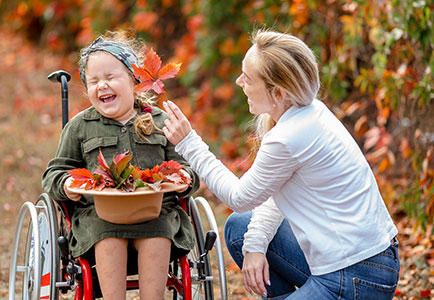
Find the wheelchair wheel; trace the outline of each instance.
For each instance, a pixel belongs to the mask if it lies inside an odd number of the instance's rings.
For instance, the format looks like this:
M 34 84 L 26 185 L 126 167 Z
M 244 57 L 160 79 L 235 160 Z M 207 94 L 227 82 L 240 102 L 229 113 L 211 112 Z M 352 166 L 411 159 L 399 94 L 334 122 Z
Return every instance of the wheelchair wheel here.
M 208 230 L 208 229 L 213 231 L 216 233 L 217 237 L 214 244 L 214 250 L 212 250 L 208 253 L 207 257 L 211 263 L 209 263 L 209 268 L 214 273 L 213 280 L 213 285 L 220 287 L 220 295 L 219 299 L 224 300 L 228 300 L 227 293 L 227 284 L 225 270 L 224 258 L 221 243 L 219 236 L 219 230 L 212 209 L 205 198 L 201 197 L 196 197 L 190 202 L 194 203 L 190 206 L 195 207 L 196 214 L 198 219 L 202 220 L 200 226 L 203 232 Z M 199 210 L 206 216 L 206 220 L 201 219 L 199 215 Z
M 20 296 L 25 300 L 58 299 L 58 294 L 56 286 L 56 282 L 59 276 L 59 258 L 57 248 L 57 218 L 51 201 L 46 194 L 42 194 L 35 205 L 29 202 L 24 203 L 19 212 L 12 252 L 9 276 L 9 300 L 15 299 L 15 293 L 17 286 L 21 285 L 21 291 L 17 297 Z M 27 213 L 31 214 L 25 240 L 21 242 L 21 238 L 24 233 L 23 226 L 26 227 L 25 223 Z
M 213 290 L 212 273 L 209 255 L 206 255 L 204 258 L 203 275 L 206 277 L 203 279 L 199 278 L 200 275 L 198 269 L 194 267 L 190 268 L 191 279 L 192 299 L 194 300 L 205 299 L 210 300 L 214 299 L 213 294 Z M 204 229 L 199 212 L 198 208 L 193 198 L 190 204 L 192 222 L 194 227 L 196 238 L 195 245 L 193 249 L 191 250 L 187 256 L 189 261 L 194 262 L 199 262 L 200 256 L 204 251 L 205 241 L 205 236 Z

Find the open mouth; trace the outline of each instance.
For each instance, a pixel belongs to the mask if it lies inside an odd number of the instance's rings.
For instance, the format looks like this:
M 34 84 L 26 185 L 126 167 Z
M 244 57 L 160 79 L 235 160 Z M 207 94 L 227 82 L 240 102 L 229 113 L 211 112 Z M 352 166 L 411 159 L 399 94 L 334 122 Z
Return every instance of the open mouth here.
M 99 100 L 103 102 L 104 103 L 108 103 L 114 101 L 114 100 L 116 97 L 116 95 L 111 94 L 109 95 L 104 95 L 99 97 Z

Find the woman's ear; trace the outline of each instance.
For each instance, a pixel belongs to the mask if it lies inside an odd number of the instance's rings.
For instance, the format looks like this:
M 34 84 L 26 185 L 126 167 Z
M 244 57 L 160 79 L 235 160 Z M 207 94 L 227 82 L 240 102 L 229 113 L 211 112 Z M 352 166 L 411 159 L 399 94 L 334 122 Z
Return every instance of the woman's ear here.
M 278 87 L 274 87 L 273 90 L 273 95 L 277 100 L 282 101 L 286 98 L 287 94 L 286 96 L 286 91 L 285 91 L 282 89 Z

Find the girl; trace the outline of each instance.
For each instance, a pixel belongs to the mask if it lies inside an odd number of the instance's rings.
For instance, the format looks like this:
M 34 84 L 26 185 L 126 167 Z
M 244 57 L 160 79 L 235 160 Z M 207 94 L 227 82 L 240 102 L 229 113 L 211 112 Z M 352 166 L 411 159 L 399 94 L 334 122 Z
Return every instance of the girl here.
M 316 99 L 320 84 L 317 64 L 314 54 L 302 41 L 291 35 L 268 31 L 258 31 L 253 37 L 253 45 L 246 54 L 242 64 L 242 73 L 236 81 L 248 98 L 249 109 L 252 114 L 260 115 L 258 130 L 261 143 L 252 167 L 239 179 L 226 168 L 209 152 L 208 147 L 195 132 L 177 106 L 170 102 L 165 105 L 170 119 L 165 121 L 164 133 L 175 146 L 175 150 L 186 158 L 211 190 L 235 211 L 246 212 L 256 207 L 244 248 L 231 252 L 244 254 L 243 272 L 245 288 L 267 297 L 264 282 L 269 286 L 273 299 L 392 299 L 398 280 L 400 270 L 396 237 L 397 230 L 386 208 L 371 170 L 357 144 L 345 128 L 323 103 Z M 283 215 L 291 225 L 280 232 L 274 243 L 284 250 L 274 254 L 276 262 L 273 272 L 281 277 L 279 281 L 286 283 L 286 289 L 274 289 L 274 278 L 270 283 L 268 263 L 265 254 L 267 246 L 282 221 Z M 246 229 L 250 216 L 246 215 L 243 222 L 231 222 L 232 227 L 238 230 Z M 242 234 L 234 234 L 237 239 L 242 239 Z M 284 290 L 286 294 L 273 293 Z M 243 258 L 237 257 L 239 265 Z M 231 239 L 230 248 L 236 239 Z
M 127 249 L 131 247 L 137 249 L 140 292 L 141 299 L 163 299 L 170 257 L 187 253 L 194 246 L 194 236 L 188 216 L 178 203 L 177 196 L 188 197 L 198 188 L 199 182 L 197 176 L 187 166 L 186 170 L 192 178 L 192 187 L 180 194 L 169 193 L 164 196 L 161 213 L 158 218 L 138 224 L 123 225 L 106 222 L 96 215 L 92 196 L 76 194 L 66 189 L 71 179 L 67 171 L 76 168 L 85 168 L 93 172 L 100 148 L 106 159 L 129 150 L 133 153 L 132 164 L 142 169 L 150 168 L 165 161 L 175 160 L 184 165 L 187 163 L 174 151 L 174 147 L 165 137 L 161 130 L 166 114 L 156 107 L 151 107 L 149 98 L 134 94 L 135 81 L 132 64 L 139 66 L 141 62 L 136 54 L 141 52 L 137 41 L 126 38 L 126 32 L 109 33 L 95 40 L 90 46 L 82 50 L 80 75 L 92 106 L 73 117 L 63 130 L 55 158 L 50 161 L 43 177 L 43 187 L 55 200 L 73 202 L 71 217 L 72 226 L 69 238 L 70 251 L 74 257 L 94 254 L 99 281 L 104 299 L 126 299 Z

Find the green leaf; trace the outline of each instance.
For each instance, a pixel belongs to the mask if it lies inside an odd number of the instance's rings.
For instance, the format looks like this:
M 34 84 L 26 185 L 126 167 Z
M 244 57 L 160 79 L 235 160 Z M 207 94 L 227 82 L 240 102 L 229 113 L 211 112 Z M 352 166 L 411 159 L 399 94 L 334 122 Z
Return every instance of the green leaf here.
M 132 152 L 131 154 L 127 155 L 122 154 L 117 156 L 115 160 L 116 168 L 117 174 L 121 174 L 124 170 L 132 158 L 133 156 Z

